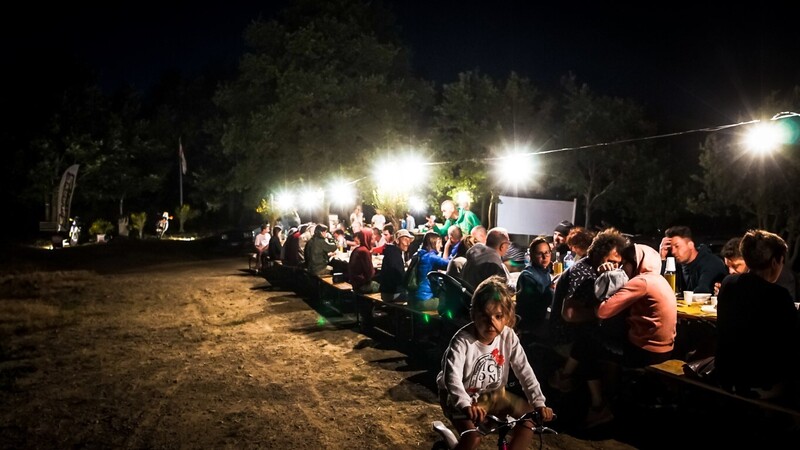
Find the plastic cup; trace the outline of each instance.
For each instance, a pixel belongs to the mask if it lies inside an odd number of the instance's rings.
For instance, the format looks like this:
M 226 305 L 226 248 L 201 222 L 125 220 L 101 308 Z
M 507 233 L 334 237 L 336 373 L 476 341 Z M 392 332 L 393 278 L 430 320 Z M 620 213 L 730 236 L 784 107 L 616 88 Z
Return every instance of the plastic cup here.
M 711 296 L 710 299 L 710 305 L 716 308 L 718 301 L 717 296 Z
M 693 300 L 693 291 L 683 291 L 683 295 L 684 301 L 686 305 L 691 305 Z

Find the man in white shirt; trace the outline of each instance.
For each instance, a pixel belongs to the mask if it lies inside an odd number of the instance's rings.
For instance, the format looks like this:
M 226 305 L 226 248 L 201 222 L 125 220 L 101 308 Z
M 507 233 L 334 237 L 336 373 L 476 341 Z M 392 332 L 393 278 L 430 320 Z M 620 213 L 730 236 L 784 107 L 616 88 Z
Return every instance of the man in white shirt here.
M 374 228 L 382 231 L 385 224 L 386 224 L 386 220 L 385 216 L 379 213 L 376 213 L 376 214 L 372 216 L 371 221 L 372 227 Z
M 254 240 L 254 244 L 257 254 L 257 270 L 261 270 L 263 266 L 263 259 L 266 251 L 271 237 L 268 231 L 269 227 L 267 223 L 261 225 L 260 232 L 256 235 Z

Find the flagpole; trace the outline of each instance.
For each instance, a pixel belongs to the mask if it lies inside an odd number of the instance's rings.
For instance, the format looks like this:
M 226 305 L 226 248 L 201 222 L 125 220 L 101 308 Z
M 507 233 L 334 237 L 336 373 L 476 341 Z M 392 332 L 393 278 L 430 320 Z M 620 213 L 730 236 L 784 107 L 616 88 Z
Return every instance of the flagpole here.
M 182 147 L 181 137 L 179 137 L 179 159 L 178 163 L 179 175 L 179 181 L 180 189 L 179 187 L 180 197 L 180 207 L 184 206 L 183 205 L 183 185 L 182 181 L 183 169 L 183 159 L 184 157 L 182 153 L 183 152 Z

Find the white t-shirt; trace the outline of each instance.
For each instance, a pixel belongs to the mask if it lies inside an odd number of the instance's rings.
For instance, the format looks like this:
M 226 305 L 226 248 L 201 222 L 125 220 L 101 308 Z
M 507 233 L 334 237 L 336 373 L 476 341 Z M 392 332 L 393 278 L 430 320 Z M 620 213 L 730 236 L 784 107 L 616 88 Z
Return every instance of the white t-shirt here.
M 382 231 L 384 226 L 386 223 L 385 215 L 384 217 L 382 214 L 376 214 L 372 216 L 371 221 L 373 228 L 376 228 Z
M 254 244 L 257 249 L 265 248 L 267 247 L 271 237 L 269 233 L 260 233 L 255 236 Z

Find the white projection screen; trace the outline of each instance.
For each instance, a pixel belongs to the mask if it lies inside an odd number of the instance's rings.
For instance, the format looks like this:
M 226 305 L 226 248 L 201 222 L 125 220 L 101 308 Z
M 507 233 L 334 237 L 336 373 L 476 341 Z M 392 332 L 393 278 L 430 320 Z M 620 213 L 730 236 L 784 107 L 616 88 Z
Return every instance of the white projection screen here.
M 577 203 L 577 198 L 570 201 L 549 200 L 504 196 L 500 195 L 497 207 L 497 225 L 507 229 L 509 234 L 530 235 L 551 235 L 556 225 L 565 219 L 574 223 Z

